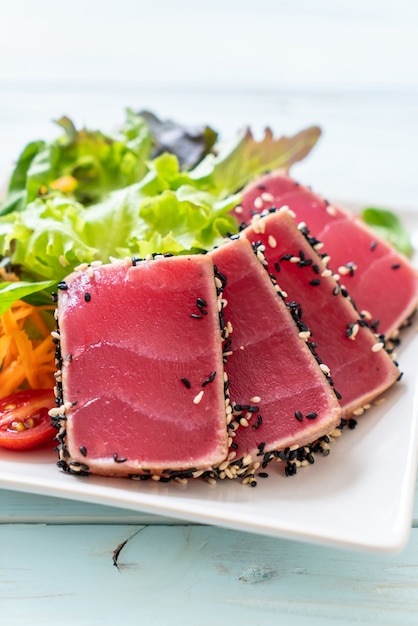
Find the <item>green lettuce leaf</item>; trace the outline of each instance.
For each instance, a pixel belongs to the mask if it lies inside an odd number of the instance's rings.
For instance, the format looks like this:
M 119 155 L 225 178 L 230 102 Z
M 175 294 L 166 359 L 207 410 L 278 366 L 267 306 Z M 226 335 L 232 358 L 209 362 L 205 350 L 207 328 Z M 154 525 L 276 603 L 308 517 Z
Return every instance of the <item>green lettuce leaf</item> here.
M 65 131 L 62 136 L 48 144 L 44 142 L 33 142 L 27 146 L 20 157 L 12 177 L 7 195 L 0 209 L 0 214 L 8 213 L 12 210 L 23 210 L 26 203 L 30 203 L 39 196 L 59 193 L 82 203 L 87 206 L 103 199 L 113 190 L 125 187 L 142 179 L 147 171 L 147 161 L 151 155 L 152 138 L 146 122 L 142 118 L 131 111 L 127 110 L 125 124 L 119 132 L 112 135 L 84 129 L 77 130 L 69 117 L 63 117 L 56 122 Z
M 237 202 L 237 196 L 230 196 L 227 200 L 219 201 L 212 194 L 182 183 L 182 175 L 172 159 L 164 155 L 154 169 L 154 177 L 152 184 L 149 180 L 112 193 L 102 202 L 87 207 L 75 201 L 56 196 L 36 200 L 28 204 L 24 212 L 16 212 L 0 219 L 0 256 L 10 257 L 13 265 L 20 267 L 20 276 L 26 280 L 61 280 L 81 263 L 97 260 L 108 262 L 112 257 L 135 256 L 143 257 L 154 252 L 166 252 L 177 254 L 186 252 L 208 250 L 218 244 L 227 232 L 237 232 L 237 222 L 230 212 Z M 162 172 L 164 162 L 167 167 L 164 178 Z M 153 196 L 148 192 L 153 187 Z
M 24 209 L 27 201 L 27 192 L 26 187 L 27 173 L 34 158 L 44 149 L 46 145 L 44 141 L 29 142 L 22 152 L 19 157 L 9 182 L 7 194 L 0 206 L 0 215 L 4 215 L 15 210 L 19 211 Z
M 221 147 L 217 155 L 210 154 L 190 172 L 190 177 L 196 185 L 211 192 L 219 198 L 223 198 L 238 191 L 257 176 L 272 169 L 289 169 L 291 165 L 307 156 L 320 137 L 321 132 L 318 127 L 314 126 L 301 131 L 294 136 L 275 138 L 271 130 L 266 128 L 264 138 L 259 141 L 255 139 L 250 129 L 245 129 L 237 138 Z
M 6 282 L 0 283 L 0 315 L 1 315 L 12 306 L 15 301 L 24 299 L 38 292 L 51 288 L 55 284 L 54 281 L 49 281 L 35 282 L 37 283 L 20 281 L 18 282 Z
M 313 126 L 292 137 L 275 138 L 269 129 L 259 142 L 248 129 L 228 144 L 215 147 L 215 154 L 209 154 L 192 170 L 183 169 L 176 154 L 164 153 L 151 160 L 153 136 L 144 119 L 128 110 L 126 125 L 116 136 L 110 137 L 97 131 L 77 130 L 67 117 L 58 121 L 66 133 L 52 144 L 35 143 L 23 153 L 9 189 L 7 213 L 0 217 L 0 257 L 8 257 L 23 281 L 60 281 L 81 263 L 97 260 L 108 263 L 112 257 L 137 256 L 142 258 L 155 252 L 179 254 L 209 250 L 220 243 L 226 234 L 238 232 L 238 222 L 229 212 L 239 201 L 242 187 L 262 172 L 275 168 L 286 168 L 307 155 L 319 137 L 320 130 Z M 13 204 L 11 192 L 19 194 L 19 201 Z
M 391 245 L 404 254 L 409 257 L 413 255 L 413 249 L 409 233 L 403 225 L 398 216 L 391 211 L 384 209 L 369 207 L 363 209 L 361 213 L 362 218 L 375 232 L 388 241 Z

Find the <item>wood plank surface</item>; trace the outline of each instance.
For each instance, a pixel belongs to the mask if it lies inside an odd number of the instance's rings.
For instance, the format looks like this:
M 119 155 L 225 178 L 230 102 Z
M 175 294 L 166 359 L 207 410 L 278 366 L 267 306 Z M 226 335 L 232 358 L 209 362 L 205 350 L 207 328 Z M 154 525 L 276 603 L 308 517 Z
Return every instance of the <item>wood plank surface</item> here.
M 40 626 L 79 624 L 85 625 L 144 624 L 155 626 L 210 626 L 237 621 L 261 626 L 270 622 L 289 621 L 295 626 L 332 624 L 345 625 L 354 624 L 414 625 L 418 612 L 418 530 L 412 534 L 408 547 L 401 555 L 383 556 L 352 553 L 207 527 L 185 526 L 155 526 L 93 525 L 87 526 L 5 525 L 0 528 L 0 605 L 4 624 Z

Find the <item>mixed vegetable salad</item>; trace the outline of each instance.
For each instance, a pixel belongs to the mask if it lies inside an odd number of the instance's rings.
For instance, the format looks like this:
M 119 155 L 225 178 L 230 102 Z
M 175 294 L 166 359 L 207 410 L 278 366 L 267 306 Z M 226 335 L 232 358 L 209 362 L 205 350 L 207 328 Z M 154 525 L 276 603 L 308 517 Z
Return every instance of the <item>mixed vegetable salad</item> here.
M 220 141 L 216 131 L 208 126 L 190 128 L 171 121 L 162 121 L 149 111 L 135 112 L 127 109 L 125 123 L 117 132 L 106 134 L 97 130 L 77 129 L 69 118 L 63 117 L 57 123 L 62 133 L 52 142 L 32 141 L 23 150 L 12 173 L 7 192 L 0 205 L 0 446 L 16 449 L 26 449 L 52 439 L 55 430 L 50 427 L 47 410 L 53 403 L 54 345 L 50 333 L 54 326 L 52 293 L 58 283 L 78 265 L 98 260 L 108 262 L 112 257 L 145 256 L 154 252 L 188 253 L 212 249 L 226 234 L 237 232 L 239 225 L 230 210 L 240 202 L 240 191 L 244 185 L 261 173 L 276 168 L 287 169 L 308 154 L 320 136 L 320 128 L 312 126 L 291 137 L 276 138 L 268 128 L 261 140 L 256 140 L 248 127 L 227 142 Z M 411 252 L 408 237 L 394 214 L 380 209 L 367 209 L 362 216 L 405 253 Z

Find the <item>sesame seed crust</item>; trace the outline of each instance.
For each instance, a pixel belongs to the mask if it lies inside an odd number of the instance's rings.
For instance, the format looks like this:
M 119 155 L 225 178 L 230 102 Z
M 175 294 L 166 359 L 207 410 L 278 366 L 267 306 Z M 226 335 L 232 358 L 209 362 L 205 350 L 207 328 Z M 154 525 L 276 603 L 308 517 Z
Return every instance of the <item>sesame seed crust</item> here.
M 79 476 L 87 476 L 93 473 L 99 473 L 92 462 L 88 444 L 77 447 L 82 463 L 79 458 L 73 458 L 68 449 L 67 428 L 68 415 L 75 404 L 64 397 L 62 380 L 63 366 L 66 357 L 62 357 L 61 350 L 60 315 L 58 306 L 56 318 L 56 327 L 52 338 L 56 343 L 55 360 L 56 368 L 55 379 L 56 383 L 55 390 L 57 407 L 50 411 L 50 417 L 58 432 L 56 437 L 57 443 L 58 467 L 65 472 Z M 156 471 L 150 471 L 145 468 L 138 471 L 118 470 L 117 475 L 126 476 L 135 480 L 159 480 L 163 482 L 178 482 L 184 485 L 187 480 L 204 476 L 208 469 L 198 467 L 183 469 L 166 468 Z M 221 347 L 222 361 L 225 362 L 228 354 L 224 347 L 232 332 L 232 326 L 225 318 L 224 312 L 227 302 L 222 297 L 227 278 L 213 266 L 213 273 L 214 289 L 216 296 L 216 314 L 219 324 L 219 334 Z M 214 384 L 220 374 L 220 381 L 215 385 L 223 391 L 225 418 L 225 435 L 228 416 L 231 410 L 229 406 L 228 379 L 219 364 L 216 370 L 209 371 L 205 378 L 200 383 L 201 389 L 196 389 L 195 394 L 190 396 L 190 403 L 197 405 L 204 402 L 205 389 Z M 207 317 L 208 307 L 213 305 L 206 298 L 199 295 L 196 299 L 196 310 L 202 315 L 199 324 Z M 135 267 L 140 263 L 146 263 L 153 262 L 155 258 L 161 258 L 161 255 L 151 256 L 148 260 L 132 259 L 114 260 L 115 265 L 130 267 Z M 115 465 L 119 467 L 129 466 L 129 455 L 123 454 L 123 450 L 113 452 L 112 460 Z M 186 391 L 192 387 L 191 377 L 182 376 L 180 382 Z M 90 281 L 91 266 L 87 264 L 77 269 L 77 274 L 85 272 Z M 69 278 L 63 290 L 68 291 L 72 286 Z

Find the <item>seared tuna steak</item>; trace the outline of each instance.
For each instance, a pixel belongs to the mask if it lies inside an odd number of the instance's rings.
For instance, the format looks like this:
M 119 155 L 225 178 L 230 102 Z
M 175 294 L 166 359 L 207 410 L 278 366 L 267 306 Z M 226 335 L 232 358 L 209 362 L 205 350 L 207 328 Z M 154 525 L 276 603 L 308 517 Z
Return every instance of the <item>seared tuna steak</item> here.
M 51 412 L 61 425 L 59 450 L 61 467 L 71 472 L 110 475 L 134 475 L 152 474 L 167 479 L 194 475 L 219 463 L 227 456 L 227 439 L 222 342 L 227 333 L 224 322 L 221 302 L 222 282 L 215 276 L 212 260 L 204 255 L 169 257 L 158 256 L 148 261 L 128 261 L 95 267 L 90 266 L 75 272 L 59 285 L 58 308 L 59 336 L 57 388 L 61 406 Z
M 377 338 L 368 325 L 368 320 L 355 309 L 346 289 L 337 283 L 321 257 L 312 245 L 318 246 L 316 239 L 310 239 L 307 227 L 301 224 L 298 228 L 289 209 L 283 208 L 278 211 L 267 213 L 264 217 L 255 216 L 250 226 L 241 231 L 241 237 L 245 237 L 255 244 L 262 245 L 269 271 L 288 295 L 288 304 L 298 312 L 303 311 L 303 320 L 311 332 L 311 339 L 316 345 L 316 353 L 330 369 L 333 383 L 340 399 L 344 418 L 368 403 L 394 383 L 400 373 L 384 349 L 384 341 L 382 337 Z
M 227 340 L 227 360 L 224 368 L 228 376 L 229 388 L 233 417 L 230 428 L 233 441 L 231 448 L 238 459 L 246 458 L 244 465 L 248 466 L 269 451 L 281 450 L 306 444 L 329 432 L 340 422 L 341 411 L 336 397 L 332 388 L 305 340 L 306 334 L 295 321 L 280 292 L 273 284 L 263 264 L 260 250 L 256 255 L 251 244 L 242 237 L 229 242 L 210 253 L 220 273 L 227 275 L 228 281 L 224 291 L 224 297 L 227 301 L 228 318 L 233 328 L 231 340 Z M 227 471 L 240 475 L 244 472 L 243 465 L 234 460 Z
M 377 331 L 390 337 L 416 309 L 418 302 L 418 286 L 417 273 L 406 258 L 368 228 L 361 219 L 328 202 L 307 188 L 299 184 L 279 170 L 262 177 L 247 187 L 244 191 L 241 205 L 235 208 L 234 213 L 240 222 L 249 223 L 253 214 L 274 207 L 279 208 L 286 205 L 295 213 L 298 222 L 306 222 L 312 235 L 323 243 L 323 249 L 330 257 L 329 266 L 341 279 L 359 309 L 371 314 Z

